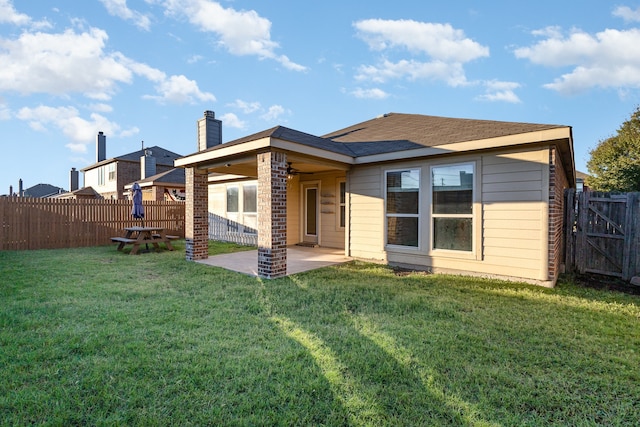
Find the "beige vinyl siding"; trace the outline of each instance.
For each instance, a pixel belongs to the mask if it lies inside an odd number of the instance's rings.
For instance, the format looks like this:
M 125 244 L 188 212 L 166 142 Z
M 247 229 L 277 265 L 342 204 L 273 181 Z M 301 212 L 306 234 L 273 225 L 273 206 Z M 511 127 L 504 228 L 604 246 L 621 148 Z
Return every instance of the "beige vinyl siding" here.
M 345 245 L 345 228 L 341 229 L 338 222 L 339 206 L 339 198 L 338 179 L 346 177 L 344 172 L 338 172 L 334 173 L 320 173 L 300 176 L 300 182 L 305 182 L 310 181 L 319 183 L 319 219 L 320 223 L 319 236 L 319 244 L 323 247 L 344 249 Z M 298 200 L 298 211 L 301 212 L 300 200 Z M 301 230 L 299 222 L 296 230 Z M 299 231 L 298 236 L 302 233 Z
M 376 260 L 387 259 L 384 250 L 384 196 L 382 192 L 383 181 L 382 176 L 383 170 L 379 167 L 361 167 L 351 170 L 348 179 L 348 185 L 350 205 L 347 210 L 349 225 L 349 242 L 348 255 L 355 257 Z
M 510 275 L 544 281 L 545 261 L 543 248 L 546 243 L 546 222 L 544 218 L 547 212 L 545 193 L 545 176 L 548 172 L 548 150 L 542 149 L 483 156 L 482 163 L 483 249 L 483 262 L 495 274 Z
M 548 223 L 547 217 L 548 181 L 548 149 L 544 147 L 521 151 L 497 152 L 474 156 L 454 156 L 448 163 L 445 159 L 431 160 L 425 159 L 418 164 L 421 169 L 421 199 L 430 204 L 430 180 L 429 171 L 431 166 L 450 163 L 475 162 L 476 166 L 475 211 L 474 231 L 476 240 L 475 253 L 435 250 L 431 250 L 431 206 L 421 207 L 420 222 L 421 246 L 418 250 L 411 248 L 384 247 L 384 210 L 383 175 L 385 170 L 416 166 L 416 162 L 391 164 L 384 167 L 357 168 L 351 172 L 350 180 L 351 196 L 351 227 L 350 240 L 351 256 L 376 260 L 382 259 L 394 263 L 431 268 L 436 271 L 457 271 L 490 276 L 514 277 L 539 282 L 547 280 L 547 247 Z
M 208 202 L 208 210 L 209 212 L 222 217 L 225 217 L 226 211 L 226 186 L 223 184 L 219 184 L 215 185 L 209 185 Z
M 299 178 L 297 176 L 287 182 L 287 245 L 294 245 L 300 242 L 300 197 Z

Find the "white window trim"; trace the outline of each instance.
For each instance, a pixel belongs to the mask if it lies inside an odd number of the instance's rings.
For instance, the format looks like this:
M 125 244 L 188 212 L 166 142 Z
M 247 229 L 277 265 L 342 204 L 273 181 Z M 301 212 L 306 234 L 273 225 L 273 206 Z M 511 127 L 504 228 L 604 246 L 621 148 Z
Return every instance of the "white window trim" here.
M 422 213 L 422 168 L 418 166 L 410 166 L 406 167 L 384 170 L 384 180 L 383 184 L 384 200 L 383 213 L 384 211 L 384 245 L 385 249 L 391 249 L 397 252 L 402 251 L 406 251 L 410 253 L 420 252 L 422 249 L 422 224 L 423 218 L 421 217 Z M 387 199 L 388 191 L 387 182 L 388 174 L 394 172 L 411 171 L 409 170 L 414 170 L 418 172 L 418 212 L 415 214 L 389 214 L 387 211 Z M 387 226 L 389 217 L 399 218 L 404 217 L 417 218 L 417 246 L 397 245 L 387 243 L 388 241 L 388 230 Z
M 343 231 L 346 229 L 347 217 L 347 199 L 346 178 L 338 178 L 336 181 L 336 195 L 337 193 L 336 204 L 337 207 L 336 212 L 336 227 L 335 227 L 337 231 Z M 341 202 L 340 197 L 341 196 L 340 191 L 340 186 L 343 182 L 345 186 L 345 199 L 344 203 Z M 340 223 L 341 211 L 344 206 L 345 214 L 345 224 L 343 227 Z
M 428 183 L 429 189 L 429 207 L 427 216 L 429 223 L 429 228 L 430 232 L 428 245 L 430 256 L 441 256 L 453 258 L 479 260 L 481 255 L 478 245 L 481 240 L 478 235 L 481 233 L 480 212 L 481 207 L 479 202 L 480 186 L 478 160 L 468 160 L 470 161 L 448 162 L 438 163 L 429 165 Z M 441 167 L 467 165 L 471 164 L 473 168 L 472 207 L 472 214 L 433 214 L 433 169 Z M 472 251 L 466 251 L 434 248 L 434 217 L 447 218 L 471 218 L 472 230 L 471 234 L 472 240 L 471 247 Z

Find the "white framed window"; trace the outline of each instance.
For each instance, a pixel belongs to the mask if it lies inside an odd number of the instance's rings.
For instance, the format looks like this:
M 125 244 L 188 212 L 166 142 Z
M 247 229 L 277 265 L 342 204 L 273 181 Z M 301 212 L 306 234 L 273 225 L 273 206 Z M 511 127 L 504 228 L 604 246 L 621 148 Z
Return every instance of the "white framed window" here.
M 109 181 L 113 181 L 116 180 L 116 164 L 114 163 L 112 163 L 108 165 L 108 179 Z
M 393 170 L 385 172 L 385 181 L 386 195 L 385 199 L 386 225 L 386 244 L 396 246 L 415 247 L 419 246 L 419 219 L 420 214 L 419 210 L 420 194 L 420 169 L 404 169 L 402 170 Z
M 236 184 L 231 186 L 227 186 L 226 191 L 226 209 L 227 213 L 238 213 L 239 209 L 239 188 Z
M 104 186 L 105 184 L 105 168 L 106 167 L 102 166 L 98 168 L 98 185 L 100 186 Z
M 346 181 L 342 179 L 338 181 L 337 188 L 338 186 L 338 199 L 337 220 L 338 228 L 342 229 L 346 227 Z
M 437 250 L 445 250 L 467 252 L 473 252 L 474 244 L 474 216 L 475 166 L 474 162 L 431 166 L 431 174 L 432 206 L 431 210 L 432 224 L 432 249 Z
M 242 186 L 243 190 L 243 206 L 242 211 L 245 213 L 257 213 L 257 184 L 246 184 Z

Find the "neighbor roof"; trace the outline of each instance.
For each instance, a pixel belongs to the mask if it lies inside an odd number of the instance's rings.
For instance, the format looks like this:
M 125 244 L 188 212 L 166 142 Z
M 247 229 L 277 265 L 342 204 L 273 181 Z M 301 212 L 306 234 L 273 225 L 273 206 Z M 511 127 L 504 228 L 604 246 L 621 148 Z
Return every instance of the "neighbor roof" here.
M 156 165 L 173 166 L 175 159 L 182 157 L 181 155 L 157 146 L 153 146 L 122 155 L 107 159 L 84 168 L 80 171 L 86 171 L 102 165 L 116 161 L 140 162 L 140 158 L 145 155 L 145 151 L 150 151 L 156 160 Z
M 163 184 L 171 184 L 179 186 L 185 186 L 185 169 L 181 168 L 174 168 L 140 180 L 134 181 L 139 183 L 142 187 L 143 186 Z M 126 185 L 125 184 L 125 188 L 130 188 L 133 184 L 133 182 Z

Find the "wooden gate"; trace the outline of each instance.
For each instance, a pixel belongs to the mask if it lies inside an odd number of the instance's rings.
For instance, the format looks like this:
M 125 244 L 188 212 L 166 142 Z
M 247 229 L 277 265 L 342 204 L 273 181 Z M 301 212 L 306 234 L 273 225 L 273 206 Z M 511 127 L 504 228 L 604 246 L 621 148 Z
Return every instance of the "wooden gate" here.
M 611 193 L 589 192 L 575 193 L 575 190 L 567 190 L 565 223 L 567 240 L 566 245 L 566 266 L 568 270 L 580 273 L 594 273 L 619 277 L 625 280 L 640 274 L 640 193 L 615 194 Z

